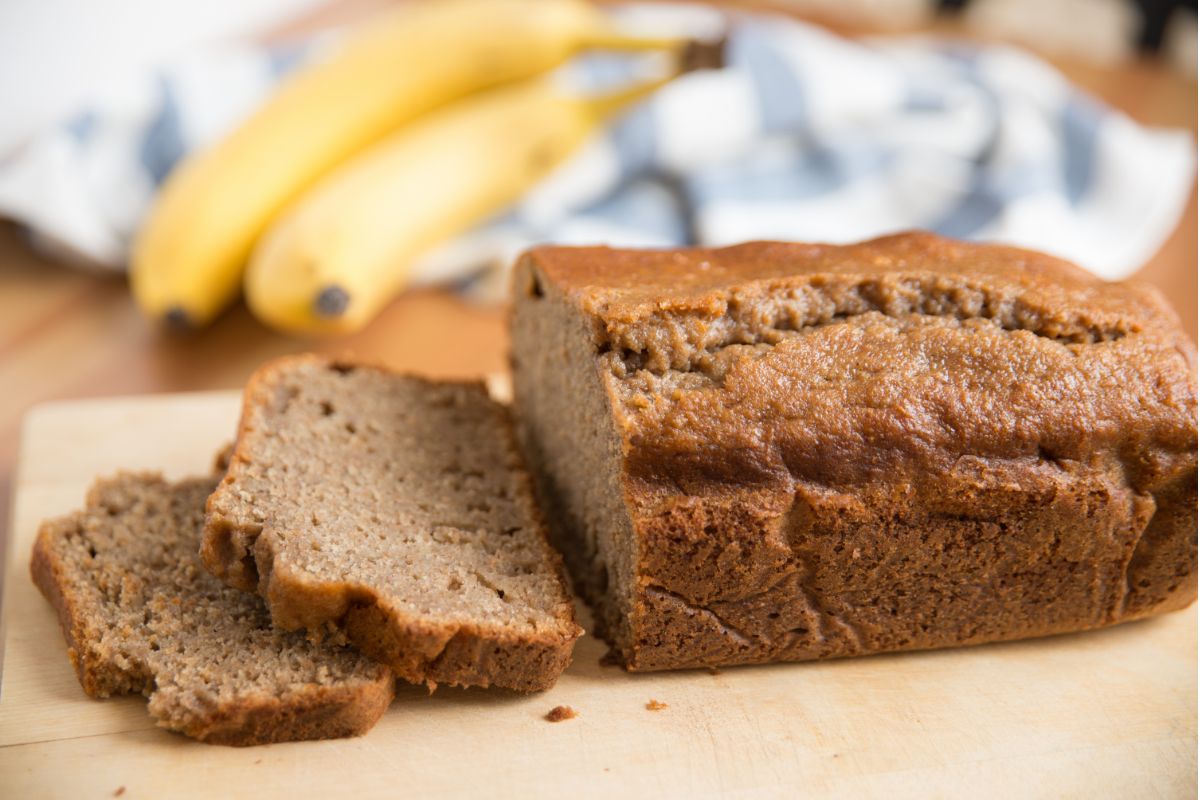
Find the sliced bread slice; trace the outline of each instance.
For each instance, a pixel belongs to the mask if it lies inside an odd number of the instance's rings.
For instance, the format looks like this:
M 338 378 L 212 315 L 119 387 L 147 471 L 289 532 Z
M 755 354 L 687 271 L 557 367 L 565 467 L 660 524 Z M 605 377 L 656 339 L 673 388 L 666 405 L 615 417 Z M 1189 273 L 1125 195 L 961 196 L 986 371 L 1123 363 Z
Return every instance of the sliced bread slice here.
M 266 364 L 248 383 L 236 445 L 226 475 L 210 499 L 202 555 L 210 570 L 234 586 L 262 594 L 279 628 L 342 632 L 364 652 L 390 666 L 399 676 L 415 683 L 496 686 L 527 692 L 549 688 L 568 663 L 579 633 L 559 554 L 550 547 L 511 428 L 507 410 L 490 399 L 481 383 L 437 383 L 373 367 L 302 355 Z
M 139 693 L 149 696 L 149 711 L 161 726 L 213 744 L 241 745 L 358 735 L 373 727 L 393 698 L 394 678 L 381 666 L 347 648 L 310 642 L 302 635 L 274 630 L 261 599 L 226 586 L 203 569 L 198 556 L 205 501 L 217 478 L 193 479 L 170 485 L 158 475 L 125 473 L 96 483 L 88 495 L 86 509 L 43 524 L 33 549 L 32 579 L 57 609 L 68 644 L 68 653 L 86 693 L 94 697 Z

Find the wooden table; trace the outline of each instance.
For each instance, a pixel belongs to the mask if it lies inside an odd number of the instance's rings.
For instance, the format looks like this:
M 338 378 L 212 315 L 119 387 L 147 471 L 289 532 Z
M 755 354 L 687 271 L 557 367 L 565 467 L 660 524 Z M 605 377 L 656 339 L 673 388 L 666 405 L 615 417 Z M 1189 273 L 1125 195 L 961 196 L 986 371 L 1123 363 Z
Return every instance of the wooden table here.
M 504 369 L 507 339 L 502 308 L 471 306 L 444 292 L 426 290 L 406 293 L 366 330 L 353 336 L 313 341 L 289 338 L 262 328 L 242 306 L 228 313 L 211 328 L 189 339 L 162 334 L 140 317 L 121 278 L 83 273 L 43 261 L 25 247 L 15 229 L 0 227 L 0 518 L 7 529 L 10 487 L 21 417 L 30 406 L 49 399 L 238 387 L 262 360 L 289 352 L 312 350 L 353 354 L 436 377 L 476 376 Z M 1057 62 L 1072 80 L 1143 123 L 1196 129 L 1196 83 L 1165 66 L 1147 61 L 1107 68 Z M 1197 264 L 1196 198 L 1194 191 L 1187 213 L 1169 241 L 1138 275 L 1164 290 L 1193 334 L 1196 328 Z M 958 36 L 955 25 L 940 22 L 935 31 Z M 350 0 L 355 13 L 379 3 Z

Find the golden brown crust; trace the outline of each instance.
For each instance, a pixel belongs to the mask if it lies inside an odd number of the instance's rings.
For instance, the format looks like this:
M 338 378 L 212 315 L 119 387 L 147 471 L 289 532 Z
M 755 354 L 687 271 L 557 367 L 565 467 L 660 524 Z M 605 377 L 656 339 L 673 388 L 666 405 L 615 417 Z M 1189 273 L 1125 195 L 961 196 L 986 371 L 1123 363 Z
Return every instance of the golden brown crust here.
M 276 624 L 286 629 L 306 628 L 319 634 L 335 629 L 368 656 L 388 666 L 399 677 L 416 684 L 470 686 L 498 686 L 524 692 L 548 690 L 569 663 L 575 641 L 583 631 L 574 621 L 573 607 L 566 602 L 557 611 L 558 630 L 520 636 L 498 626 L 433 624 L 393 608 L 369 587 L 357 583 L 317 581 L 279 567 L 269 538 L 261 536 L 262 526 L 229 519 L 216 511 L 216 493 L 211 499 L 200 554 L 208 571 L 237 588 L 261 594 L 266 600 Z M 230 459 L 231 469 L 222 483 L 231 484 L 237 480 L 236 465 L 253 457 L 246 449 L 246 436 L 255 408 L 267 402 L 271 382 L 280 374 L 302 364 L 326 368 L 351 362 L 310 354 L 279 358 L 260 367 L 246 384 L 238 435 Z M 544 547 L 544 562 L 558 573 L 564 597 L 570 597 L 561 556 L 546 542 L 545 522 L 532 502 Z M 394 374 L 389 368 L 355 361 L 352 367 Z M 482 381 L 441 381 L 474 388 L 486 392 Z M 523 490 L 533 497 L 528 475 L 522 476 Z
M 354 605 L 341 622 L 348 639 L 364 653 L 388 665 L 400 677 L 412 683 L 486 687 L 494 685 L 523 692 L 541 691 L 551 688 L 569 664 L 575 640 L 581 631 L 558 637 L 549 635 L 517 637 L 498 631 L 468 626 L 455 627 L 426 625 L 383 612 L 377 604 Z
M 371 729 L 387 710 L 394 696 L 394 681 L 389 678 L 363 689 L 344 686 L 316 686 L 285 698 L 265 697 L 222 707 L 209 716 L 195 721 L 180 732 L 206 743 L 240 747 L 284 742 L 352 737 L 364 734 Z
M 770 482 L 783 470 L 857 482 L 864 467 L 884 471 L 907 465 L 924 474 L 953 450 L 1002 458 L 1037 456 L 1039 446 L 1059 459 L 1119 448 L 1129 432 L 1105 421 L 1137 419 L 1150 445 L 1176 437 L 1185 405 L 1194 403 L 1193 348 L 1160 295 L 1143 285 L 1104 283 L 1057 259 L 1012 248 L 982 247 L 911 233 L 844 247 L 758 243 L 717 250 L 613 251 L 602 248 L 537 248 L 527 257 L 535 273 L 562 293 L 590 323 L 619 426 L 631 442 L 629 470 L 660 483 L 666 467 L 674 480 Z M 853 426 L 869 414 L 872 441 L 855 444 Z M 1029 379 L 1054 374 L 1061 384 L 1040 386 Z M 1119 380 L 1142 387 L 1139 392 L 1117 391 Z M 775 388 L 782 383 L 800 390 L 782 396 Z M 1070 403 L 1045 392 L 1072 391 Z M 759 435 L 769 435 L 777 451 L 762 446 Z M 978 382 L 964 389 L 960 375 Z
M 104 635 L 102 627 L 72 594 L 73 571 L 63 559 L 59 543 L 68 529 L 76 528 L 81 514 L 44 522 L 34 543 L 30 565 L 31 579 L 55 609 L 68 646 L 68 654 L 84 691 L 94 699 L 123 694 L 144 694 L 149 697 L 151 713 L 166 727 L 207 743 L 237 746 L 361 735 L 375 725 L 394 697 L 394 679 L 382 669 L 376 680 L 332 685 L 310 684 L 299 686 L 284 696 L 269 694 L 242 697 L 236 702 L 214 703 L 181 719 L 177 709 L 160 708 L 153 667 L 133 660 L 123 665 L 99 647 Z M 88 509 L 96 508 L 99 484 L 88 493 Z
M 1009 246 L 972 244 L 921 232 L 905 232 L 847 245 L 760 241 L 725 247 L 633 250 L 604 247 L 539 246 L 525 254 L 543 276 L 563 290 L 589 294 L 602 303 L 606 314 L 638 314 L 656 307 L 704 307 L 716 292 L 753 282 L 795 282 L 813 276 L 848 276 L 859 278 L 943 270 L 951 263 L 956 273 L 1001 279 L 1035 291 L 1090 293 L 1089 300 L 1106 313 L 1129 317 L 1148 311 L 1154 316 L 1165 311 L 1153 300 L 1141 300 L 1138 309 L 1130 309 L 1127 285 L 1105 282 L 1073 264 L 1042 253 Z
M 902 234 L 846 247 L 759 242 L 725 249 L 623 251 L 604 248 L 535 248 L 516 270 L 517 409 L 529 405 L 536 341 L 520 350 L 521 325 L 535 330 L 537 315 L 572 315 L 589 338 L 597 382 L 619 443 L 621 493 L 633 541 L 633 596 L 624 612 L 612 596 L 611 565 L 577 558 L 572 570 L 628 667 L 650 669 L 807 659 L 984 642 L 1086 629 L 1184 607 L 1196 598 L 1196 352 L 1162 298 L 1146 286 L 1104 283 L 1064 261 L 1014 248 L 969 245 L 924 234 Z M 585 555 L 595 536 L 567 530 L 560 538 Z M 550 431 L 533 432 L 528 449 L 538 453 Z M 542 475 L 545 497 L 555 503 L 555 477 Z
M 131 680 L 118 682 L 111 679 L 111 670 L 106 668 L 99 656 L 86 645 L 95 639 L 86 616 L 79 614 L 64 590 L 63 567 L 52 546 L 52 522 L 44 523 L 35 542 L 30 565 L 32 580 L 56 611 L 68 648 L 68 657 L 86 694 L 95 698 L 105 698 L 117 693 L 142 690 L 150 676 L 134 676 Z

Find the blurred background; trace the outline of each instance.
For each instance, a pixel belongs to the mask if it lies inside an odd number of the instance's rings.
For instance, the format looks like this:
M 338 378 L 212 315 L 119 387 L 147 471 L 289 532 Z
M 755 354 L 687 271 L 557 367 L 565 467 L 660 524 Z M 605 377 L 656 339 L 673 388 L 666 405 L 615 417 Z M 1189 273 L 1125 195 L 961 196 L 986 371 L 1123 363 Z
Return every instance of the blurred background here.
M 514 253 L 536 241 L 637 245 L 722 244 L 755 237 L 842 242 L 917 226 L 964 238 L 1020 243 L 1070 258 L 1108 279 L 1136 277 L 1162 288 L 1195 337 L 1197 280 L 1195 164 L 1197 31 L 1196 4 L 1166 0 L 809 0 L 712 4 L 603 5 L 621 35 L 723 42 L 725 66 L 676 75 L 681 63 L 637 56 L 573 57 L 559 84 L 581 94 L 676 77 L 650 96 L 627 102 L 527 175 L 500 177 L 485 160 L 469 174 L 422 176 L 416 190 L 398 197 L 397 183 L 361 189 L 379 204 L 411 202 L 422 238 L 379 245 L 379 259 L 395 258 L 397 276 L 351 326 L 360 296 L 325 283 L 299 312 L 284 302 L 304 269 L 287 264 L 287 242 L 337 238 L 312 220 L 272 227 L 275 252 L 253 256 L 276 264 L 255 307 L 213 300 L 212 319 L 186 305 L 152 298 L 172 266 L 146 265 L 148 288 L 134 302 L 126 273 L 132 252 L 182 253 L 173 229 L 155 243 L 138 243 L 165 179 L 190 156 L 216 146 L 274 98 L 278 86 L 326 59 L 405 3 L 380 0 L 224 0 L 170 4 L 146 0 L 10 0 L 0 6 L 0 377 L 0 477 L 9 483 L 21 416 L 31 405 L 50 399 L 239 387 L 258 362 L 300 349 L 351 354 L 437 377 L 474 377 L 505 369 L 504 270 Z M 434 50 L 450 62 L 472 51 L 451 32 Z M 412 198 L 425 193 L 465 210 L 443 225 L 435 207 Z M 229 160 L 245 195 L 268 179 Z M 316 127 L 336 100 L 310 101 Z M 281 153 L 306 138 L 294 127 L 279 140 Z M 503 181 L 506 190 L 480 196 L 481 184 Z M 304 212 L 331 225 L 328 208 Z M 172 224 L 205 217 L 185 209 Z M 381 211 L 382 238 L 393 234 Z

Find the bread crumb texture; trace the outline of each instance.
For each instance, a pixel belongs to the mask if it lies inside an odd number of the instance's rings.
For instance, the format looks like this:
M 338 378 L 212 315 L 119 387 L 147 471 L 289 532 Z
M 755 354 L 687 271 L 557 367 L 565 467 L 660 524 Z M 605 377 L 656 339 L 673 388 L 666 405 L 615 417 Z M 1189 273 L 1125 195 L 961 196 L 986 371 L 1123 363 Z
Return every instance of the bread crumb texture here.
M 492 401 L 481 384 L 433 382 L 365 366 L 300 356 L 281 360 L 263 367 L 248 384 L 239 437 L 225 478 L 210 499 L 203 555 L 209 568 L 233 585 L 263 594 L 277 626 L 323 633 L 336 629 L 358 647 L 413 683 L 500 686 L 526 691 L 548 688 L 567 665 L 578 628 L 559 555 L 550 547 L 505 408 Z
M 275 630 L 260 598 L 230 588 L 204 570 L 198 556 L 205 501 L 217 480 L 203 477 L 170 485 L 157 474 L 121 474 L 93 485 L 84 510 L 44 523 L 36 540 L 31 568 L 34 581 L 57 609 L 83 690 L 93 697 L 140 693 L 149 697 L 149 710 L 160 726 L 212 743 L 239 745 L 355 735 L 366 731 L 378 720 L 392 699 L 395 679 L 383 667 L 349 649 L 310 642 L 303 635 Z

